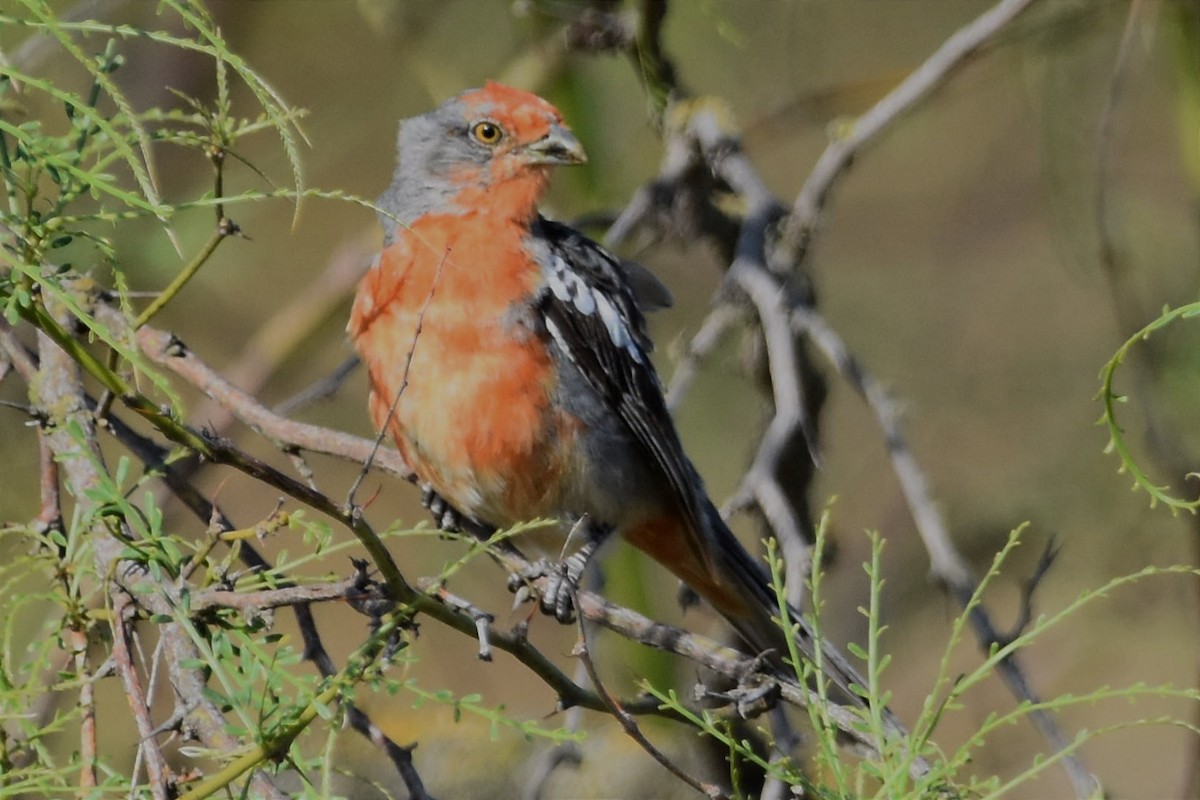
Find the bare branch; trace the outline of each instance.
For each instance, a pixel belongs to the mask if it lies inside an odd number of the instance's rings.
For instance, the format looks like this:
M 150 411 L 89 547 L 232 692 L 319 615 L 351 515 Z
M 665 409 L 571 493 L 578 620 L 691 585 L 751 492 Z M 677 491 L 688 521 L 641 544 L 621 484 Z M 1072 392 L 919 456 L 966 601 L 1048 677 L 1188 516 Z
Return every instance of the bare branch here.
M 96 430 L 83 393 L 79 366 L 49 337 L 39 332 L 39 399 L 45 410 L 54 409 L 53 423 L 46 438 L 61 463 L 81 505 L 95 503 L 90 494 L 102 484 L 101 467 L 103 460 L 96 438 Z M 187 700 L 189 728 L 214 750 L 228 750 L 237 747 L 237 740 L 226 731 L 222 715 L 204 692 L 204 681 L 195 670 L 181 666 L 199 657 L 191 641 L 172 624 L 162 625 L 163 637 L 172 636 L 175 645 L 169 660 L 172 665 L 172 680 L 178 696 Z M 113 586 L 116 592 L 128 591 L 156 613 L 170 613 L 172 601 L 178 599 L 171 585 L 160 583 L 147 591 L 138 591 L 140 582 L 150 580 L 141 567 L 121 560 L 125 545 L 112 535 L 102 523 L 102 515 L 97 514 L 91 541 L 99 575 L 114 575 L 123 586 Z M 253 790 L 267 798 L 283 797 L 264 773 L 256 772 L 250 779 Z M 123 523 L 126 540 L 135 540 L 132 530 Z
M 217 608 L 235 609 L 247 616 L 256 616 L 269 609 L 333 600 L 343 600 L 354 588 L 356 580 L 352 577 L 333 583 L 293 586 L 257 591 L 240 591 L 213 588 L 194 593 L 190 600 L 190 610 L 195 613 Z
M 150 718 L 149 702 L 144 691 L 130 648 L 131 631 L 129 627 L 136 608 L 129 596 L 124 592 L 117 591 L 113 598 L 113 613 L 111 622 L 113 637 L 113 658 L 117 673 L 121 680 L 139 736 L 139 758 L 145 762 L 150 791 L 155 800 L 165 800 L 172 795 L 168 790 L 174 783 L 174 778 L 157 741 L 158 730 Z
M 650 742 L 631 715 L 624 710 L 608 691 L 601 680 L 591 658 L 588 643 L 586 626 L 582 615 L 578 620 L 579 642 L 572 653 L 580 659 L 586 670 L 594 687 L 604 701 L 608 710 L 618 721 L 629 736 L 656 761 L 686 784 L 707 797 L 715 799 L 729 797 L 715 784 L 703 782 L 689 774 L 671 760 Z M 575 601 L 577 608 L 580 602 L 576 592 Z
M 276 442 L 307 451 L 329 455 L 360 464 L 366 461 L 374 446 L 371 440 L 313 425 L 293 421 L 277 415 L 263 406 L 252 396 L 234 386 L 213 370 L 171 334 L 147 326 L 138 331 L 137 340 L 142 352 L 153 361 L 167 368 L 226 408 L 245 424 Z M 411 481 L 414 476 L 395 450 L 381 447 L 372 462 L 383 471 Z
M 829 144 L 818 160 L 794 202 L 784 238 L 797 262 L 803 260 L 832 188 L 860 152 L 893 123 L 928 95 L 1031 4 L 1034 0 L 1002 0 L 986 12 L 948 38 L 941 47 L 894 89 L 845 129 L 844 133 Z
M 871 408 L 880 427 L 894 471 L 898 478 L 916 528 L 928 552 L 933 575 L 947 587 L 961 604 L 966 604 L 974 590 L 974 582 L 968 565 L 953 544 L 948 529 L 934 500 L 925 475 L 908 446 L 901 426 L 899 406 L 886 390 L 856 358 L 832 326 L 812 306 L 796 306 L 791 309 L 790 323 L 796 331 L 805 334 L 845 380 Z
M 96 767 L 98 759 L 95 690 L 95 676 L 91 669 L 88 651 L 89 641 L 86 629 L 78 627 L 71 627 L 64 632 L 64 640 L 73 658 L 75 674 L 80 682 L 78 705 L 81 713 L 80 730 L 80 748 L 79 752 L 80 770 L 79 787 L 83 795 L 97 786 L 97 776 Z
M 667 387 L 666 400 L 669 411 L 676 412 L 695 378 L 701 361 L 709 355 L 733 325 L 739 315 L 738 309 L 732 305 L 724 302 L 716 301 L 697 332 L 693 336 L 678 363 Z
M 818 317 L 810 302 L 790 287 L 784 274 L 795 274 L 829 192 L 854 155 L 936 85 L 1029 4 L 1030 0 L 1005 0 L 955 35 L 903 84 L 860 119 L 852 134 L 831 144 L 800 193 L 786 226 L 790 252 L 770 254 L 789 269 L 768 268 L 768 224 L 779 206 L 743 152 L 735 133 L 713 110 L 711 101 L 688 101 L 686 120 L 669 130 L 661 175 L 639 191 L 609 232 L 611 241 L 624 240 L 641 221 L 662 217 L 662 207 L 679 204 L 674 195 L 704 188 L 688 181 L 691 159 L 700 158 L 748 205 L 725 284 L 739 287 L 753 302 L 763 329 L 776 409 L 751 466 L 730 505 L 736 510 L 755 503 L 763 512 L 785 548 L 789 587 L 796 579 L 795 557 L 803 564 L 807 546 L 789 548 L 802 524 L 789 495 L 774 476 L 785 444 L 806 430 L 802 388 L 796 380 L 794 334 L 807 333 L 874 409 L 884 430 L 890 456 L 919 532 L 929 552 L 933 570 L 962 605 L 971 597 L 976 584 L 965 561 L 954 547 L 923 473 L 901 435 L 896 405 L 851 356 L 838 336 Z M 1037 700 L 1015 659 L 1008 659 L 999 667 L 1014 694 L 1021 700 Z M 1062 759 L 1078 793 L 1099 784 L 1073 755 Z M 1039 711 L 1031 718 L 1057 751 L 1068 743 L 1051 716 Z M 972 610 L 973 630 L 985 649 L 995 640 L 995 629 L 982 606 Z

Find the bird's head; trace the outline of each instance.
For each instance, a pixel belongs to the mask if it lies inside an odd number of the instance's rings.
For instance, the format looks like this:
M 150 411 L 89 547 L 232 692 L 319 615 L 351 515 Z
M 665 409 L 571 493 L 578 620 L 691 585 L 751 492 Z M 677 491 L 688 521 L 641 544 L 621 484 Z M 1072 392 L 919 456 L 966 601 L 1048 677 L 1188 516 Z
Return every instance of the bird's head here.
M 586 163 L 585 152 L 554 106 L 536 95 L 490 81 L 484 87 L 459 94 L 432 111 L 402 122 L 399 138 L 399 161 L 394 183 L 381 201 L 405 222 L 424 213 L 496 212 L 516 216 L 532 216 L 548 184 L 550 166 Z

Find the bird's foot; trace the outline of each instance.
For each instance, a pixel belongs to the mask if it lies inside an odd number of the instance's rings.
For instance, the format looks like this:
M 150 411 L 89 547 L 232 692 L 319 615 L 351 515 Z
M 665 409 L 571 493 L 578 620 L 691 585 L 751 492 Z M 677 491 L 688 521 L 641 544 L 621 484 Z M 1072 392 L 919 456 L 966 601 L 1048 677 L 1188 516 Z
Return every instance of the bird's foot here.
M 462 518 L 458 511 L 443 499 L 429 483 L 422 484 L 422 504 L 430 513 L 439 529 L 445 531 L 453 533 L 462 532 Z
M 782 695 L 782 689 L 778 679 L 760 672 L 752 672 L 740 676 L 736 687 L 720 690 L 705 687 L 701 685 L 696 687 L 695 700 L 704 704 L 733 706 L 741 718 L 750 719 L 758 716 L 777 706 Z
M 398 603 L 390 596 L 386 585 L 372 578 L 369 571 L 369 562 L 351 557 L 351 562 L 355 571 L 353 585 L 347 590 L 346 598 L 351 608 L 368 617 L 370 630 L 372 634 L 379 630 L 387 616 L 392 613 Z M 385 656 L 390 661 L 403 647 L 402 632 L 407 629 L 415 633 L 418 629 L 417 625 L 409 623 L 398 626 L 388 635 Z M 305 657 L 311 659 L 316 657 L 314 653 L 309 653 L 306 648 Z
M 559 562 L 542 559 L 531 563 L 526 568 L 509 576 L 508 589 L 516 594 L 516 605 L 536 596 L 542 612 L 555 617 L 560 623 L 569 624 L 575 620 L 576 610 L 575 598 L 588 563 L 599 545 L 599 541 L 590 541 L 576 552 Z

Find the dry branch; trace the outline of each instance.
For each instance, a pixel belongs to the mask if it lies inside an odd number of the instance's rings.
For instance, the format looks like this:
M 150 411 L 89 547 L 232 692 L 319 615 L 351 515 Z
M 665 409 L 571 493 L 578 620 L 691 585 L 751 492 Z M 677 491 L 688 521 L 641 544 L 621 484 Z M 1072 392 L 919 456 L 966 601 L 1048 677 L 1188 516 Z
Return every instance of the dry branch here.
M 138 597 L 140 604 L 154 613 L 170 614 L 179 594 L 168 584 L 151 581 L 142 566 L 121 560 L 124 544 L 110 532 L 94 504 L 91 493 L 103 484 L 103 459 L 98 445 L 96 428 L 85 399 L 79 365 L 48 337 L 39 334 L 38 400 L 49 421 L 47 440 L 62 468 L 86 517 L 93 518 L 91 542 L 99 574 L 114 576 L 114 601 L 123 593 Z M 235 749 L 240 743 L 226 730 L 222 714 L 204 691 L 205 682 L 194 668 L 184 668 L 183 664 L 194 662 L 199 656 L 193 644 L 174 622 L 162 626 L 163 637 L 171 637 L 172 682 L 181 707 L 188 709 L 185 715 L 187 728 L 209 748 L 218 751 Z M 254 791 L 267 798 L 284 797 L 265 774 L 257 772 L 250 778 Z M 122 536 L 131 541 L 137 538 L 122 520 Z M 165 798 L 169 785 L 158 784 Z M 156 747 L 152 742 L 144 742 L 144 747 Z
M 725 327 L 729 312 L 721 309 L 734 287 L 753 304 L 765 344 L 775 412 L 729 509 L 758 508 L 770 524 L 784 551 L 789 587 L 796 586 L 809 556 L 796 497 L 802 497 L 806 480 L 798 492 L 782 483 L 780 465 L 790 443 L 802 438 L 813 450 L 815 425 L 798 372 L 797 336 L 808 336 L 875 411 L 885 435 L 889 455 L 930 560 L 933 573 L 964 608 L 977 586 L 965 559 L 957 551 L 929 489 L 927 479 L 903 437 L 896 405 L 855 359 L 839 337 L 818 314 L 804 285 L 806 258 L 831 191 L 857 155 L 991 41 L 1033 0 L 1003 0 L 954 34 L 912 74 L 834 139 L 818 160 L 786 216 L 745 155 L 727 108 L 714 100 L 686 100 L 678 86 L 667 87 L 675 103 L 665 109 L 664 157 L 658 176 L 639 190 L 611 227 L 606 241 L 614 245 L 627 239 L 640 225 L 655 228 L 655 238 L 669 238 L 672 231 L 703 231 L 731 256 L 721 298 L 702 328 L 701 346 Z M 742 220 L 715 227 L 702 218 L 715 184 L 706 176 L 715 176 L 743 201 Z M 1014 695 L 1023 702 L 1038 700 L 1015 657 L 1004 660 L 999 669 Z M 1078 797 L 1089 797 L 1100 784 L 1075 755 L 1065 755 L 1062 760 Z M 976 606 L 971 613 L 972 627 L 984 651 L 1000 640 L 984 606 Z M 1070 745 L 1050 713 L 1038 710 L 1030 718 L 1057 752 Z M 679 382 L 685 387 L 697 365 L 691 357 Z M 656 16 L 651 34 L 658 39 L 662 20 Z

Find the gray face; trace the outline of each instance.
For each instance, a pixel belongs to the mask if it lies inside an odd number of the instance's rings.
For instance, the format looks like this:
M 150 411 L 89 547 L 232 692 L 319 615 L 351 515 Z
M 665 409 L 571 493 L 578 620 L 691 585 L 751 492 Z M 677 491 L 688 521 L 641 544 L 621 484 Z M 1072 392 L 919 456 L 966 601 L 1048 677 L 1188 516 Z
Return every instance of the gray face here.
M 459 189 L 452 180 L 453 171 L 467 165 L 484 166 L 492 156 L 491 149 L 470 137 L 468 110 L 456 97 L 431 112 L 401 121 L 398 139 L 399 160 L 391 184 L 379 200 L 379 205 L 402 223 L 410 224 L 421 214 L 433 211 L 452 213 L 455 209 L 452 200 Z M 389 235 L 396 222 L 381 214 L 381 223 Z
M 408 225 L 424 213 L 460 213 L 455 197 L 466 185 L 485 192 L 499 182 L 530 177 L 544 183 L 548 166 L 583 163 L 586 159 L 582 148 L 551 104 L 533 94 L 489 82 L 484 88 L 467 91 L 449 100 L 431 112 L 402 121 L 398 139 L 399 160 L 391 185 L 380 199 L 379 206 L 396 219 L 381 214 L 382 227 L 390 234 L 397 222 Z

